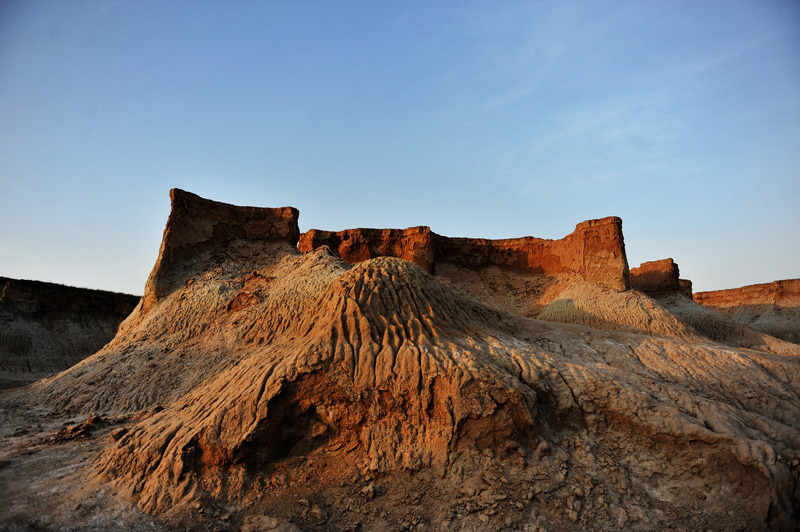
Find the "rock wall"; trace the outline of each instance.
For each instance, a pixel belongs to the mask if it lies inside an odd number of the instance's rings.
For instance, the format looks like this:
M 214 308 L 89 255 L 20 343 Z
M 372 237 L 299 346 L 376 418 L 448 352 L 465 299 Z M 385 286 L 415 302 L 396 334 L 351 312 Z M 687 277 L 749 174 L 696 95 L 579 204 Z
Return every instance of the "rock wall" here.
M 693 284 L 691 280 L 683 279 L 679 279 L 679 292 L 685 295 L 690 298 L 694 297 L 693 296 Z
M 430 273 L 435 273 L 437 265 L 446 263 L 475 270 L 495 265 L 502 269 L 544 275 L 575 273 L 591 282 L 618 290 L 629 288 L 627 259 L 625 252 L 621 218 L 609 217 L 604 219 L 586 221 L 577 225 L 574 232 L 559 240 L 552 240 L 530 237 L 497 240 L 444 237 L 433 232 L 427 227 L 416 227 L 405 229 L 351 229 L 338 232 L 312 230 L 300 236 L 299 249 L 305 253 L 321 246 L 327 246 L 344 260 L 352 264 L 380 256 L 392 256 L 412 261 Z
M 72 287 L 49 283 L 0 277 L 0 371 L 19 373 L 51 372 L 65 369 L 96 351 L 113 338 L 121 321 L 130 314 L 139 300 L 138 296 Z
M 769 283 L 745 286 L 740 288 L 695 293 L 693 297 L 696 302 L 714 310 L 732 319 L 773 336 L 800 344 L 800 278 L 790 280 L 781 280 Z
M 800 278 L 790 280 L 780 280 L 770 283 L 751 285 L 738 288 L 715 291 L 696 292 L 693 297 L 696 302 L 705 306 L 722 309 L 747 305 L 775 305 L 788 308 L 800 307 Z
M 426 225 L 404 229 L 367 229 L 363 228 L 351 229 L 335 232 L 313 229 L 300 236 L 298 248 L 305 253 L 326 245 L 347 263 L 354 264 L 376 257 L 385 256 L 398 257 L 414 263 L 430 273 L 434 272 L 436 241 L 437 235 Z
M 670 258 L 661 260 L 645 262 L 638 267 L 630 269 L 630 287 L 652 295 L 676 292 L 680 292 L 691 298 L 692 284 L 690 280 L 680 279 L 679 265 Z
M 675 291 L 679 290 L 679 267 L 671 258 L 661 260 L 646 262 L 637 267 L 630 270 L 630 283 L 632 288 L 648 293 L 654 292 Z
M 256 244 L 270 242 L 283 242 L 296 246 L 300 234 L 297 222 L 300 211 L 292 207 L 268 208 L 237 206 L 205 199 L 180 189 L 172 189 L 170 193 L 171 210 L 163 236 L 158 258 L 145 287 L 143 306 L 145 312 L 154 306 L 157 301 L 173 291 L 188 279 L 197 260 L 205 261 L 215 253 L 227 253 L 226 249 L 235 241 L 241 240 Z

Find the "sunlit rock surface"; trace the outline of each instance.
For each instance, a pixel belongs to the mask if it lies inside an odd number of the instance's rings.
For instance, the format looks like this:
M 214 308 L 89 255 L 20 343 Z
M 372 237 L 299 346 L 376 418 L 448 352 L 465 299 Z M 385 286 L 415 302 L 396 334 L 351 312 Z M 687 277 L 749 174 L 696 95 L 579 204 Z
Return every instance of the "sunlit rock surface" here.
M 659 300 L 627 287 L 627 265 L 618 218 L 580 224 L 562 246 L 582 251 L 551 270 L 531 268 L 533 241 L 477 241 L 453 239 L 425 248 L 438 237 L 422 228 L 400 231 L 352 230 L 358 244 L 346 248 L 344 234 L 308 236 L 298 250 L 297 210 L 238 208 L 173 190 L 173 206 L 158 260 L 145 290 L 146 297 L 105 348 L 61 374 L 38 383 L 14 400 L 40 401 L 49 411 L 81 418 L 92 412 L 108 422 L 108 436 L 91 447 L 91 458 L 67 481 L 107 492 L 108 501 L 128 501 L 165 526 L 251 529 L 260 523 L 305 529 L 641 529 L 792 529 L 798 522 L 800 438 L 800 346 L 770 337 L 717 315 L 678 292 Z M 91 431 L 83 425 L 62 437 Z

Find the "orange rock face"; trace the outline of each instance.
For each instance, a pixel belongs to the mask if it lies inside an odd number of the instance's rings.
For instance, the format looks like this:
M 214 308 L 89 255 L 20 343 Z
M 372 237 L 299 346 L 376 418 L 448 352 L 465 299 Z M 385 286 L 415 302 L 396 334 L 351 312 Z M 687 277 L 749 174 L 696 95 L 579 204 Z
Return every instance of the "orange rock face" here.
M 216 252 L 223 252 L 230 243 L 236 240 L 245 240 L 256 243 L 282 241 L 295 246 L 300 234 L 297 222 L 300 211 L 292 207 L 265 208 L 236 206 L 206 199 L 179 189 L 172 189 L 170 193 L 171 211 L 163 236 L 158 258 L 145 287 L 143 302 L 145 311 L 154 306 L 157 301 L 183 284 L 190 276 L 192 264 L 201 258 L 206 260 Z
M 602 219 L 586 221 L 577 225 L 574 232 L 559 240 L 551 240 L 529 237 L 496 240 L 446 237 L 436 234 L 427 227 L 416 227 L 405 229 L 353 229 L 337 232 L 312 230 L 300 236 L 299 249 L 305 253 L 322 246 L 327 246 L 344 260 L 352 264 L 381 256 L 391 256 L 405 259 L 415 263 L 430 273 L 434 273 L 437 264 L 448 263 L 476 270 L 495 265 L 503 269 L 545 275 L 576 273 L 591 282 L 617 290 L 628 289 L 628 268 L 620 219 L 614 216 Z
M 401 258 L 413 262 L 428 272 L 433 273 L 435 253 L 434 236 L 438 237 L 426 225 L 404 229 L 351 229 L 335 232 L 312 229 L 300 236 L 298 247 L 302 252 L 309 252 L 321 246 L 327 246 L 349 264 L 353 264 L 381 256 L 389 256 Z
M 688 297 L 692 298 L 693 289 L 693 285 L 691 280 L 683 279 L 679 279 L 679 291 Z
M 775 281 L 771 283 L 752 285 L 734 289 L 696 293 L 693 300 L 702 305 L 711 308 L 727 317 L 778 338 L 800 344 L 800 279 Z
M 695 293 L 693 297 L 696 302 L 705 306 L 722 308 L 746 305 L 778 305 L 784 307 L 800 307 L 800 278 L 790 280 L 781 280 L 770 283 L 752 285 L 731 289 Z

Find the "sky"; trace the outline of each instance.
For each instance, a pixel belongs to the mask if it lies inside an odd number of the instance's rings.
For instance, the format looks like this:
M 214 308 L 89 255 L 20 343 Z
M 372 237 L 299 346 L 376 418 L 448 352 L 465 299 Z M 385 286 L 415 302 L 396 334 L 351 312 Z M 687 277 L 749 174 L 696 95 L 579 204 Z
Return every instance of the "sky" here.
M 800 3 L 791 0 L 615 1 L 293 1 L 221 2 L 83 0 L 79 2 L 0 0 L 0 275 L 139 294 L 154 263 L 169 209 L 168 189 L 176 187 L 227 203 L 272 207 L 291 205 L 300 209 L 300 230 L 427 225 L 445 236 L 562 238 L 584 219 L 621 216 L 630 266 L 671 256 L 699 292 L 800 276 Z

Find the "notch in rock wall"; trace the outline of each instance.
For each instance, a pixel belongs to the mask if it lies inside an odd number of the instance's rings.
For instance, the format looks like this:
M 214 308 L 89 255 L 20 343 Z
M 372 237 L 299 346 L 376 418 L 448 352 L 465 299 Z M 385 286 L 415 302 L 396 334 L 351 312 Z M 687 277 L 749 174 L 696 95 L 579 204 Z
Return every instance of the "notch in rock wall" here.
M 435 251 L 434 238 L 441 239 L 426 225 L 404 229 L 367 229 L 363 228 L 351 229 L 335 232 L 313 229 L 301 235 L 298 248 L 305 253 L 326 245 L 343 260 L 352 264 L 383 256 L 397 257 L 410 261 L 432 274 L 434 270 Z

